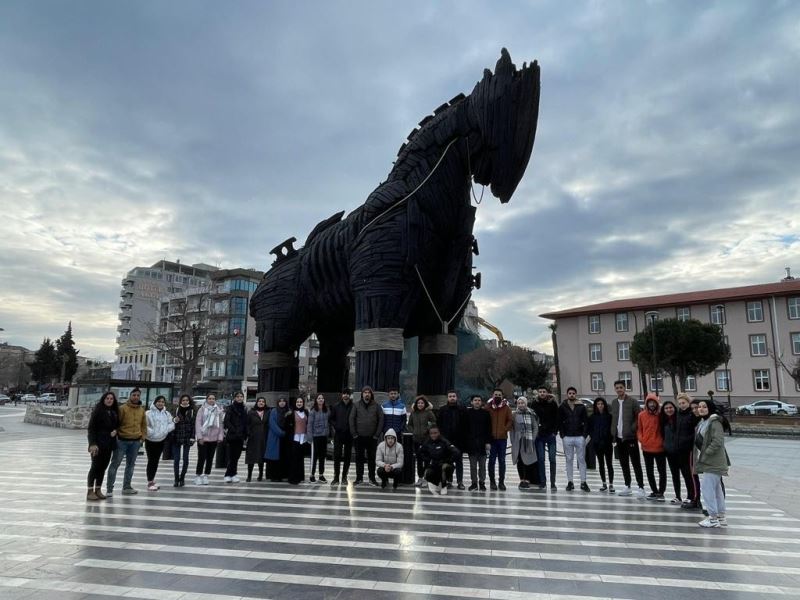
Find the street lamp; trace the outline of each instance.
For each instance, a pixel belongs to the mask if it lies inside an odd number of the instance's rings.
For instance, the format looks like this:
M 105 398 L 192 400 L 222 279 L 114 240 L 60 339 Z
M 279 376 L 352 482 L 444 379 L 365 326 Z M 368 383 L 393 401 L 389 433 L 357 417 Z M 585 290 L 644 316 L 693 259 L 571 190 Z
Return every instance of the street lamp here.
M 726 388 L 727 396 L 727 408 L 731 415 L 733 413 L 731 403 L 731 378 L 728 363 L 728 348 L 726 348 L 725 337 L 725 331 L 724 327 L 726 320 L 726 307 L 722 304 L 718 304 L 711 307 L 713 309 L 721 311 L 720 325 L 722 337 L 721 343 L 725 352 L 726 359 L 725 360 Z
M 645 314 L 646 319 L 649 319 L 649 324 L 651 328 L 652 352 L 652 376 L 651 380 L 656 393 L 659 394 L 658 376 L 656 351 L 655 330 L 655 322 L 659 315 L 659 311 L 647 311 Z

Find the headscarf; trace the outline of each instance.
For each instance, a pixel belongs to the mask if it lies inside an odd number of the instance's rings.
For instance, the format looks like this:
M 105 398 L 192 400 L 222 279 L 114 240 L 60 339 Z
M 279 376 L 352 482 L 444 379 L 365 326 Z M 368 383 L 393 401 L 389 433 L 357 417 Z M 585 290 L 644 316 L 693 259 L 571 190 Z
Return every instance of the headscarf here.
M 221 411 L 218 404 L 211 405 L 207 402 L 203 405 L 204 411 L 203 419 L 201 425 L 201 434 L 205 435 L 208 430 L 213 427 L 219 427 L 219 416 Z

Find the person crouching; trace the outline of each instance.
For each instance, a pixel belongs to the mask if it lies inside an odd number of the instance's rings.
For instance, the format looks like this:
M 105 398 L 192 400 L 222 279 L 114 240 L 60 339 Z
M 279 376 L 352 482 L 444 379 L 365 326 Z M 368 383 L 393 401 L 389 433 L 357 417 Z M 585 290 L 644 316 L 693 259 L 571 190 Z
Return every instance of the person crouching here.
M 420 451 L 425 465 L 424 479 L 428 482 L 428 488 L 431 494 L 447 495 L 447 485 L 451 481 L 454 470 L 454 458 L 459 453 L 458 449 L 442 436 L 437 426 L 432 426 L 429 431 L 429 437 L 423 444 Z
M 402 473 L 404 462 L 404 451 L 402 445 L 397 442 L 396 430 L 389 428 L 384 437 L 384 441 L 379 444 L 376 451 L 376 458 L 377 474 L 381 481 L 381 488 L 386 488 L 388 483 L 388 479 L 392 479 L 393 483 L 393 489 L 397 489 Z

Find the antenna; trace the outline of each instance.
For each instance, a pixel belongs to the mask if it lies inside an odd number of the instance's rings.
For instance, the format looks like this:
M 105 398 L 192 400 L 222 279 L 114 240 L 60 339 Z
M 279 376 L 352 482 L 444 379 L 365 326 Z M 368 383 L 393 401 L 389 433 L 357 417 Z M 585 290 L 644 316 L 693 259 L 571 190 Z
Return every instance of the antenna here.
M 791 281 L 795 279 L 796 278 L 791 275 L 791 268 L 789 267 L 785 267 L 786 275 L 786 277 L 781 281 Z

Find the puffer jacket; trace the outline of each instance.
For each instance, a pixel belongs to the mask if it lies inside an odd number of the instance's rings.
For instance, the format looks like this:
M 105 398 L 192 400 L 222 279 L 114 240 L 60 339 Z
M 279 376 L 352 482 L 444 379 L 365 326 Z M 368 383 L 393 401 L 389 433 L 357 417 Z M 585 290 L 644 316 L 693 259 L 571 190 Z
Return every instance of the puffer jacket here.
M 329 437 L 330 431 L 329 416 L 328 411 L 320 411 L 313 409 L 308 411 L 309 415 L 308 426 L 308 434 L 312 437 Z
M 89 446 L 96 445 L 100 448 L 114 450 L 117 445 L 116 436 L 111 436 L 111 432 L 117 430 L 119 423 L 119 417 L 117 407 L 110 407 L 100 404 L 94 408 L 91 414 L 88 426 L 87 433 Z
M 153 442 L 159 442 L 165 440 L 169 433 L 175 429 L 175 425 L 173 421 L 173 417 L 169 411 L 165 408 L 160 410 L 154 406 L 150 410 L 146 411 L 147 431 L 146 440 Z
M 394 429 L 388 429 L 383 440 L 378 446 L 376 452 L 376 466 L 379 468 L 387 465 L 391 465 L 393 470 L 402 469 L 404 464 L 404 449 L 397 439 L 397 435 Z M 389 446 L 386 442 L 386 437 L 393 436 L 395 440 L 394 446 Z
M 412 433 L 414 443 L 421 444 L 428 438 L 428 431 L 432 426 L 438 424 L 434 413 L 432 405 L 429 401 L 425 408 L 421 411 L 417 409 L 415 401 L 411 411 L 408 422 L 408 426 Z
M 388 399 L 381 407 L 384 415 L 383 426 L 384 432 L 388 432 L 390 429 L 394 429 L 398 435 L 398 439 L 405 431 L 407 420 L 407 414 L 405 406 L 401 398 L 399 396 L 394 403 Z
M 224 430 L 222 426 L 222 422 L 224 417 L 224 412 L 222 408 L 215 404 L 213 409 L 208 403 L 204 403 L 197 411 L 195 421 L 195 435 L 198 442 L 221 442 L 224 438 Z M 212 423 L 204 433 L 202 429 L 202 425 L 206 415 L 209 410 L 214 410 L 216 413 Z
M 512 411 L 507 401 L 504 399 L 499 403 L 496 404 L 492 399 L 487 403 L 486 408 L 490 415 L 492 436 L 492 440 L 506 440 L 512 427 Z
M 244 402 L 240 403 L 235 401 L 226 409 L 223 422 L 223 426 L 225 430 L 225 439 L 229 441 L 238 440 L 246 440 L 248 435 L 248 425 L 246 408 Z
M 644 452 L 653 453 L 661 453 L 664 451 L 663 438 L 661 430 L 661 424 L 660 409 L 653 413 L 645 409 L 638 414 L 637 421 L 637 438 Z
M 195 438 L 195 412 L 194 407 L 190 406 L 185 409 L 179 407 L 176 412 L 176 416 L 179 420 L 175 425 L 173 436 L 173 441 L 180 445 L 190 444 Z
M 371 437 L 377 440 L 381 438 L 383 434 L 383 424 L 384 414 L 380 405 L 373 399 L 369 403 L 365 403 L 363 399 L 355 401 L 349 417 L 350 430 L 354 438 L 359 437 Z

